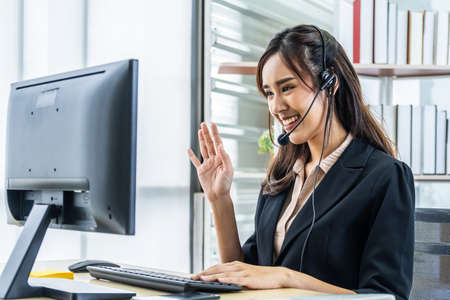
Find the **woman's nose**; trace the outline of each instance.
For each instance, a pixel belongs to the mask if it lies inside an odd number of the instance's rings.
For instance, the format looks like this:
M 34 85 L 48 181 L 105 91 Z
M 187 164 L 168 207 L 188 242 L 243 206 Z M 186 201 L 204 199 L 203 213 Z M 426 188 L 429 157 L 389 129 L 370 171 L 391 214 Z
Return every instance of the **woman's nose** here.
M 270 110 L 272 114 L 278 114 L 278 113 L 287 109 L 287 105 L 285 101 L 280 97 L 276 94 L 274 94 L 273 98 L 269 103 L 269 110 Z

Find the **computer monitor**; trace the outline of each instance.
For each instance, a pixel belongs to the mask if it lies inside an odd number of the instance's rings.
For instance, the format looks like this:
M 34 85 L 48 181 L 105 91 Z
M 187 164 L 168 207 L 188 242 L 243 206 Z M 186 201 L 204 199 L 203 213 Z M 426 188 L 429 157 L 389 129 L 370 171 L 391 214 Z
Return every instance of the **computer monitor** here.
M 131 235 L 135 233 L 135 204 L 138 61 L 132 59 L 20 82 L 12 84 L 8 107 L 6 151 L 6 201 L 8 223 L 25 226 L 0 278 L 0 298 L 18 298 L 38 296 L 51 293 L 56 288 L 35 287 L 28 285 L 27 280 L 43 238 L 48 227 L 63 229 Z M 92 299 L 104 299 L 95 290 Z M 82 299 L 89 299 L 90 292 L 83 294 Z M 115 298 L 113 294 L 105 296 L 109 299 Z M 116 296 L 124 298 L 119 292 Z

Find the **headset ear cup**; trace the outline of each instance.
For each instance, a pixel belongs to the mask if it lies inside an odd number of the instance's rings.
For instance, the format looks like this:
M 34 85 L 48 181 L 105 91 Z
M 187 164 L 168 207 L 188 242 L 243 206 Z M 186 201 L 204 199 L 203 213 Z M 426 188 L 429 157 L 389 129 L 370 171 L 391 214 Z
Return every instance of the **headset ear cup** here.
M 333 95 L 335 91 L 335 87 L 336 79 L 335 74 L 331 74 L 332 78 L 330 78 L 329 86 L 328 87 L 329 91 L 329 95 L 331 96 Z
M 335 75 L 333 74 L 331 74 L 325 71 L 326 72 L 323 72 L 321 76 L 322 78 L 321 84 L 320 86 L 320 90 L 323 90 L 329 88 L 330 86 L 334 86 L 335 79 Z
M 321 80 L 323 84 L 328 78 L 329 78 L 330 74 L 329 72 L 325 70 L 325 72 L 324 70 L 321 74 Z
M 330 82 L 329 81 L 331 75 L 330 74 L 327 70 L 326 70 L 321 73 L 321 82 L 320 87 L 321 85 L 322 89 L 329 87 Z

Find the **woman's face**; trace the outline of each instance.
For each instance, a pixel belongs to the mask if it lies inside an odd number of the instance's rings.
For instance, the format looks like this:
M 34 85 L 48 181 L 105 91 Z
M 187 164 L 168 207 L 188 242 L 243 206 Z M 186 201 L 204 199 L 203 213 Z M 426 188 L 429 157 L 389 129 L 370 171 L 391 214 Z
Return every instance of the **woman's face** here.
M 314 97 L 316 90 L 312 90 L 301 81 L 282 61 L 279 52 L 269 58 L 265 64 L 262 71 L 263 89 L 267 99 L 270 112 L 282 125 L 287 132 L 292 129 L 298 121 L 306 112 Z M 298 144 L 304 143 L 314 138 L 320 134 L 322 137 L 326 113 L 326 103 L 323 91 L 318 96 L 307 116 L 304 120 L 292 133 L 289 137 L 291 143 Z M 309 86 L 313 86 L 311 79 L 305 76 L 304 79 Z

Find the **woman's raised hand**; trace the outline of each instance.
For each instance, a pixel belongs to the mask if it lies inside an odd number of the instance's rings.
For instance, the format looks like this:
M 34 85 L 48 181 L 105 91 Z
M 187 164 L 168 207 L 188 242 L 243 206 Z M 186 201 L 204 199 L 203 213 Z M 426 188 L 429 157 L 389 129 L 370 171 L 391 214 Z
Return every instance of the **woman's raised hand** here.
M 191 149 L 188 150 L 189 157 L 191 161 L 196 168 L 200 183 L 208 199 L 213 202 L 223 197 L 229 196 L 232 182 L 233 173 L 233 169 L 229 155 L 225 152 L 216 124 L 211 124 L 212 138 L 205 123 L 201 123 L 201 128 L 198 132 L 199 144 L 203 162 L 198 159 Z

